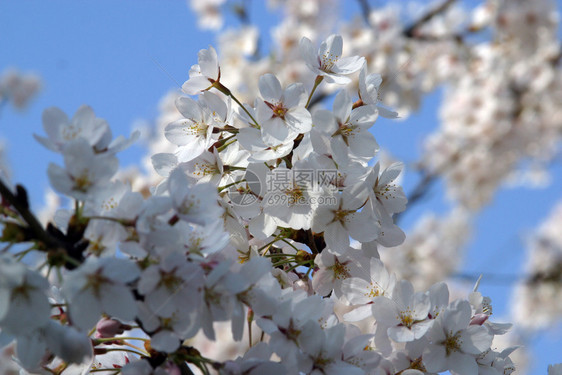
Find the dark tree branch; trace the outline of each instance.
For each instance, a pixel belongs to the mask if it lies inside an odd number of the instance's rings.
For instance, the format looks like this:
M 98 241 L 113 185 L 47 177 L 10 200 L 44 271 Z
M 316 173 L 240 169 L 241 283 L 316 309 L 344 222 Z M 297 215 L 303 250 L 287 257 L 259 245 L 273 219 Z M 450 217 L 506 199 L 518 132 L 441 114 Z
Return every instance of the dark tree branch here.
M 421 180 L 410 194 L 408 198 L 408 208 L 411 208 L 414 204 L 419 203 L 424 196 L 428 193 L 433 183 L 436 179 L 436 175 L 426 173 L 424 172 Z M 394 222 L 397 223 L 401 219 L 403 212 L 394 215 Z
M 409 38 L 413 38 L 417 36 L 417 32 L 419 28 L 436 16 L 443 12 L 447 10 L 449 6 L 450 6 L 457 0 L 447 0 L 435 8 L 431 10 L 415 22 L 403 31 L 404 35 Z
M 364 21 L 365 22 L 367 26 L 371 26 L 370 20 L 369 16 L 371 11 L 370 4 L 369 6 L 368 0 L 358 0 L 359 5 L 361 9 L 361 11 Z
M 22 186 L 18 185 L 17 190 L 17 195 L 12 193 L 0 178 L 0 195 L 16 210 L 27 225 L 29 230 L 36 240 L 43 242 L 46 246 L 51 248 L 64 247 L 44 230 L 41 224 L 29 209 L 29 206 L 25 190 Z
M 28 227 L 20 227 L 23 233 L 26 241 L 33 241 L 37 243 L 37 250 L 49 253 L 52 252 L 52 261 L 56 262 L 60 261 L 66 268 L 72 269 L 84 260 L 83 256 L 83 252 L 88 245 L 88 241 L 83 238 L 83 234 L 86 228 L 87 223 L 79 223 L 71 221 L 66 235 L 51 224 L 45 229 L 29 208 L 26 190 L 21 185 L 17 185 L 15 195 L 0 178 L 0 193 L 4 201 L 8 203 L 18 213 Z M 68 259 L 59 259 L 58 257 L 61 253 L 66 255 Z

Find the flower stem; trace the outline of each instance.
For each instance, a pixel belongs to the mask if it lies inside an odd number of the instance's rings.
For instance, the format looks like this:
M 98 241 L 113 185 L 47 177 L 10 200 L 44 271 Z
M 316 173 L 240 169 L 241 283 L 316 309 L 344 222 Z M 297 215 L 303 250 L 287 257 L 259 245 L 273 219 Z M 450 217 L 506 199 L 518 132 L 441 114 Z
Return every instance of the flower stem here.
M 145 341 L 149 341 L 149 339 L 136 337 L 113 337 L 109 338 L 98 338 L 94 339 L 95 346 L 102 343 L 115 341 L 122 340 L 128 340 Z
M 239 100 L 234 96 L 230 90 L 217 80 L 213 85 L 215 88 L 224 94 L 231 97 L 246 113 L 254 123 L 254 125 L 260 128 L 259 124 L 251 114 Z
M 117 351 L 129 352 L 140 356 L 146 356 L 146 354 L 141 353 L 134 350 L 122 348 L 104 348 L 106 352 Z
M 221 192 L 223 190 L 240 183 L 245 182 L 246 182 L 246 179 L 241 179 L 240 181 L 236 181 L 221 187 L 218 187 L 218 191 Z
M 315 80 L 314 85 L 309 96 L 306 104 L 305 107 L 306 108 L 308 109 L 310 103 L 313 95 L 315 91 L 319 85 L 323 80 L 324 76 L 318 75 Z
M 217 151 L 220 152 L 227 148 L 228 146 L 237 141 L 237 139 L 234 139 L 229 142 L 224 143 L 223 145 L 217 148 Z

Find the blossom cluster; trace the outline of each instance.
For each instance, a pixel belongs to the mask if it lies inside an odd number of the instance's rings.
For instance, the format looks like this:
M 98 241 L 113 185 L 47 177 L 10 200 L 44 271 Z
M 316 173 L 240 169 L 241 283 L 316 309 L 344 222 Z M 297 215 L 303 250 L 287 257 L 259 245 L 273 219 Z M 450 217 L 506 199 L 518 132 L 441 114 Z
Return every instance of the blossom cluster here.
M 393 4 L 366 9 L 363 18 L 342 23 L 339 32 L 345 39 L 348 53 L 365 56 L 368 70 L 379 73 L 384 82 L 376 97 L 378 101 L 396 108 L 402 117 L 419 108 L 423 97 L 438 87 L 444 87 L 441 125 L 424 142 L 421 169 L 424 174 L 444 177 L 449 198 L 463 207 L 475 211 L 487 204 L 507 179 L 517 179 L 522 184 L 536 184 L 545 179 L 547 163 L 555 157 L 560 143 L 561 125 L 558 113 L 562 81 L 560 65 L 562 50 L 558 39 L 559 15 L 553 0 L 525 1 L 489 0 L 468 10 L 460 2 L 443 1 L 440 7 L 430 3 L 405 15 L 404 7 Z M 331 31 L 334 15 L 338 14 L 338 2 L 319 0 L 268 1 L 276 12 L 284 11 L 285 17 L 272 31 L 275 47 L 270 55 L 248 61 L 241 57 L 256 53 L 258 35 L 255 28 L 247 25 L 236 31 L 228 30 L 221 35 L 218 48 L 228 60 L 230 69 L 223 77 L 228 87 L 238 89 L 249 102 L 254 100 L 259 76 L 251 73 L 275 71 L 281 81 L 310 82 L 310 72 L 299 58 L 299 41 L 303 35 L 316 42 Z M 219 15 L 222 8 L 213 1 L 197 1 L 199 8 L 214 9 L 209 14 Z M 321 88 L 323 95 L 334 93 L 334 86 L 326 85 Z
M 562 309 L 559 296 L 562 291 L 560 275 L 560 270 L 562 266 L 562 235 L 559 230 L 562 219 L 562 204 L 558 203 L 553 209 L 546 221 L 542 223 L 530 239 L 525 269 L 525 277 L 515 290 L 512 297 L 516 306 L 515 313 L 513 318 L 521 328 L 528 329 L 545 328 L 554 324 L 559 320 Z M 531 306 L 542 306 L 542 309 L 532 309 Z
M 23 74 L 14 69 L 9 69 L 2 73 L 0 77 L 0 105 L 9 102 L 17 109 L 24 109 L 32 98 L 37 94 L 41 87 L 41 81 L 37 75 L 31 73 Z
M 259 92 L 252 104 L 244 103 L 223 81 L 224 70 L 213 47 L 201 50 L 182 88 L 185 94 L 174 100 L 179 116 L 165 125 L 164 132 L 172 151 L 152 154 L 151 163 L 161 180 L 148 192 L 133 191 L 132 186 L 115 178 L 118 168 L 117 155 L 139 136 L 113 138 L 109 125 L 87 106 L 81 106 L 71 119 L 57 107 L 46 109 L 42 118 L 46 136 L 35 136 L 42 145 L 63 156 L 64 166 L 52 164 L 47 169 L 52 188 L 75 201 L 74 209 L 61 209 L 45 228 L 31 213 L 24 188 L 2 180 L 2 242 L 32 245 L 15 253 L 8 248 L 0 256 L 0 344 L 15 343 L 15 361 L 29 373 L 84 373 L 114 369 L 123 374 L 169 374 L 216 371 L 221 374 L 434 374 L 449 370 L 457 374 L 509 374 L 515 369 L 509 357 L 515 347 L 497 348 L 493 338 L 505 334 L 511 325 L 491 322 L 491 301 L 475 289 L 463 298 L 450 299 L 448 286 L 440 281 L 416 291 L 411 282 L 388 270 L 378 255 L 378 246 L 393 247 L 404 243 L 405 233 L 394 223 L 394 216 L 406 208 L 407 199 L 397 181 L 403 166 L 396 162 L 385 168 L 371 162 L 380 148 L 370 130 L 378 116 L 396 117 L 396 113 L 378 104 L 381 76 L 370 72 L 362 56 L 343 57 L 343 37 L 331 34 L 318 48 L 306 36 L 298 42 L 303 63 L 315 78 L 313 82 L 282 84 L 279 77 L 269 72 L 256 79 Z M 228 323 L 234 341 L 247 340 L 248 345 L 238 358 L 218 359 L 206 356 L 192 342 L 198 333 L 213 341 L 218 339 L 217 323 Z M 360 83 L 352 95 L 348 89 L 337 92 L 331 110 L 311 105 L 324 82 L 347 87 L 356 73 Z M 40 258 L 38 269 L 21 262 L 31 251 Z

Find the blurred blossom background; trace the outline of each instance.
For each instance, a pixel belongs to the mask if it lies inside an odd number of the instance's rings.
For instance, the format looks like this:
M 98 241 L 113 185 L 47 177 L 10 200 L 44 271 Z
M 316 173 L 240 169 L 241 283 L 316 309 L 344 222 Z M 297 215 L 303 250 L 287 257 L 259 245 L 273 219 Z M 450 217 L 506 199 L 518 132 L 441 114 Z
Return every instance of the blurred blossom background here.
M 122 174 L 140 191 L 159 182 L 148 158 L 156 152 L 169 152 L 170 144 L 164 140 L 163 128 L 178 117 L 174 103 L 200 49 L 213 45 L 218 51 L 223 82 L 245 102 L 253 102 L 259 76 L 275 70 L 283 85 L 301 80 L 312 86 L 297 46 L 304 35 L 317 44 L 333 32 L 344 37 L 344 54 L 366 56 L 369 73 L 380 73 L 383 78 L 379 102 L 399 113 L 400 119 L 379 118 L 371 130 L 382 148 L 378 158 L 384 165 L 399 159 L 407 165 L 402 183 L 410 201 L 407 211 L 398 218 L 408 237 L 400 247 L 381 250 L 381 258 L 390 269 L 422 290 L 437 281 L 448 280 L 455 294 L 471 289 L 481 274 L 480 292 L 491 298 L 495 321 L 514 322 L 514 329 L 497 346 L 521 345 L 513 357 L 520 374 L 545 373 L 547 364 L 560 362 L 562 302 L 562 110 L 562 33 L 559 25 L 562 2 L 549 0 L 429 1 L 418 2 L 367 0 L 275 0 L 109 1 L 84 2 L 66 1 L 0 1 L 0 170 L 28 188 L 33 208 L 47 221 L 58 207 L 66 205 L 48 188 L 47 165 L 58 157 L 38 144 L 32 134 L 43 134 L 41 112 L 53 105 L 72 115 L 83 104 L 91 105 L 98 116 L 107 120 L 116 134 L 128 136 L 135 128 L 142 131 L 141 141 L 121 154 Z M 330 108 L 336 86 L 322 85 L 317 105 Z M 208 350 L 231 354 L 235 348 L 208 343 Z

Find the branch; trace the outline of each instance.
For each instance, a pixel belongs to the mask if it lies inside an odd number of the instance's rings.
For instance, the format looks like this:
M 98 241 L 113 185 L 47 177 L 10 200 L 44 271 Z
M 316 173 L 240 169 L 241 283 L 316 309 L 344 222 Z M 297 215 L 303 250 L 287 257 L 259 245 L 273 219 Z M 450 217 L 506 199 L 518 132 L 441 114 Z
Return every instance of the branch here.
M 51 224 L 45 229 L 29 208 L 27 193 L 23 186 L 17 185 L 15 195 L 0 178 L 0 193 L 3 199 L 14 208 L 24 221 L 27 227 L 21 227 L 25 237 L 24 241 L 34 241 L 38 242 L 37 250 L 45 252 L 55 251 L 51 255 L 51 261 L 63 265 L 68 269 L 75 269 L 83 260 L 83 252 L 88 245 L 88 241 L 83 239 L 83 234 L 86 228 L 87 223 L 73 223 L 72 218 L 66 235 Z
M 14 195 L 0 178 L 0 194 L 20 215 L 27 225 L 29 229 L 35 238 L 36 239 L 42 242 L 48 247 L 56 248 L 60 247 L 64 248 L 64 246 L 46 232 L 39 221 L 30 211 L 26 191 L 21 185 L 17 185 L 16 190 L 18 195 Z
M 435 8 L 431 10 L 403 31 L 404 35 L 409 38 L 414 38 L 416 33 L 419 28 L 436 16 L 443 12 L 457 0 L 447 0 Z
M 436 179 L 435 175 L 423 172 L 423 177 L 420 182 L 419 182 L 411 193 L 408 198 L 408 208 L 411 208 L 415 204 L 419 202 L 429 191 L 433 183 Z M 395 225 L 399 220 L 405 211 L 394 215 L 394 219 Z
M 370 20 L 369 17 L 371 10 L 368 0 L 358 0 L 359 5 L 361 9 L 361 11 L 364 21 L 365 22 L 367 26 L 371 26 Z

